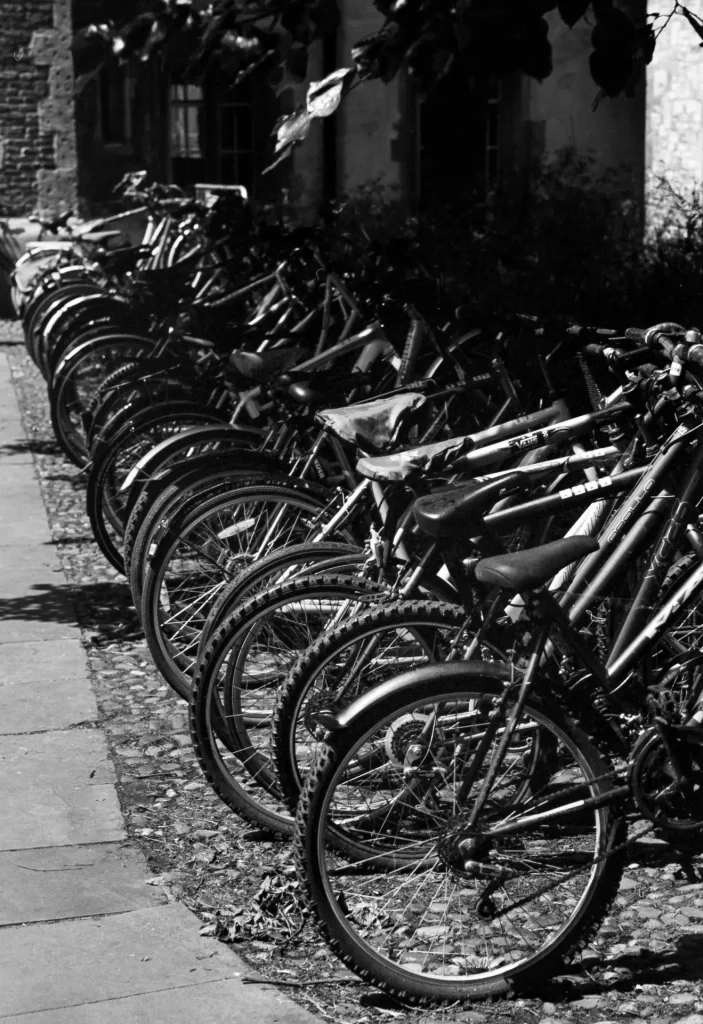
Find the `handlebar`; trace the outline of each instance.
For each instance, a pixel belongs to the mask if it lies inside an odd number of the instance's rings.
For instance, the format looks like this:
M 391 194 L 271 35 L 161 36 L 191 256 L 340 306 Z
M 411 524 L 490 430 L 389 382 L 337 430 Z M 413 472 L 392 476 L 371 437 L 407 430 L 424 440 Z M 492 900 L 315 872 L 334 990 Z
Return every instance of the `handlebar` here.
M 58 234 L 58 231 L 67 227 L 68 221 L 73 214 L 70 209 L 52 220 L 47 220 L 36 214 L 31 214 L 28 221 L 39 224 L 42 228 L 49 231 L 53 234 Z
M 630 350 L 623 349 L 615 346 L 590 343 L 583 347 L 582 351 L 584 355 L 597 357 L 603 359 L 610 365 L 617 369 L 627 369 L 641 364 L 651 359 L 651 349 L 647 346 L 643 346 Z

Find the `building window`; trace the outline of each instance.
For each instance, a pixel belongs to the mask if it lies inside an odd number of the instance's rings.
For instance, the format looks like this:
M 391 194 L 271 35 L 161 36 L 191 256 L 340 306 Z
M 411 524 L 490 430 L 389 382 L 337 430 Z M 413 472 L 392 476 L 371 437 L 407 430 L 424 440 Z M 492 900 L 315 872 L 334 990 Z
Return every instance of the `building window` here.
M 131 142 L 131 122 L 132 78 L 127 68 L 111 60 L 101 70 L 99 80 L 100 135 L 104 144 L 124 146 Z
M 491 190 L 498 185 L 500 169 L 499 152 L 500 124 L 500 114 L 502 95 L 501 81 L 495 81 L 490 84 L 486 100 L 486 127 L 485 150 L 486 157 L 485 172 L 485 181 L 486 189 Z
M 426 211 L 454 204 L 459 208 L 474 204 L 497 184 L 499 169 L 499 113 L 501 105 L 500 83 L 472 83 L 464 66 L 456 64 L 448 75 L 441 79 L 419 106 L 419 164 L 417 176 L 419 208 Z
M 189 187 L 201 182 L 244 185 L 251 191 L 256 171 L 254 153 L 253 85 L 247 78 L 235 91 L 229 90 L 219 94 L 212 84 L 202 85 L 173 83 L 170 90 L 170 152 L 172 181 L 183 187 Z
M 202 123 L 204 114 L 202 86 L 192 84 L 172 84 L 170 92 L 170 152 L 173 183 L 183 186 L 190 186 L 204 179 L 205 165 L 202 147 Z
M 221 101 L 218 110 L 218 123 L 217 168 L 218 180 L 224 184 L 242 184 L 251 192 L 255 173 L 254 158 L 254 128 L 252 79 L 250 75 L 237 87 L 231 97 Z

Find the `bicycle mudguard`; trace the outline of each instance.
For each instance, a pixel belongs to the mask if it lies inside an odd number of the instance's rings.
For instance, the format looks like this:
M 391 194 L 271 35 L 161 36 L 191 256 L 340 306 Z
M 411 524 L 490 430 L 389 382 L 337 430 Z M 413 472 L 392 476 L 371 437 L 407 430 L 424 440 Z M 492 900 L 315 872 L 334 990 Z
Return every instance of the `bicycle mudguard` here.
M 141 495 L 145 491 L 152 494 L 154 498 L 166 487 L 177 483 L 185 489 L 211 472 L 216 473 L 221 471 L 224 479 L 228 471 L 233 469 L 240 470 L 270 472 L 285 474 L 289 468 L 278 456 L 249 449 L 225 449 L 221 451 L 214 451 L 188 458 L 176 465 L 167 467 L 145 477 L 138 475 L 132 480 L 128 488 L 123 483 L 121 491 L 129 490 L 125 508 L 128 516 Z
M 170 422 L 178 417 L 191 415 L 207 423 L 226 422 L 226 411 L 209 407 L 203 403 L 185 398 L 140 407 L 136 405 L 125 409 L 125 417 L 114 424 L 114 428 L 104 437 L 99 436 L 94 439 L 92 453 L 95 463 L 103 457 L 103 453 L 117 445 L 127 437 L 148 429 L 158 426 L 163 422 Z
M 319 719 L 322 725 L 331 733 L 337 733 L 349 728 L 371 710 L 381 719 L 385 712 L 385 705 L 389 698 L 395 698 L 402 693 L 409 700 L 426 698 L 430 700 L 444 692 L 449 684 L 454 685 L 459 689 L 468 688 L 477 680 L 482 678 L 501 683 L 511 679 L 514 671 L 509 663 L 477 662 L 434 663 L 399 675 L 369 690 L 340 712 Z
M 138 477 L 148 480 L 166 462 L 173 456 L 173 452 L 181 448 L 187 449 L 189 445 L 198 446 L 222 441 L 226 443 L 231 440 L 252 440 L 252 432 L 228 423 L 222 423 L 191 428 L 167 438 L 157 444 L 144 455 L 130 470 L 121 486 L 121 490 L 128 490 Z M 264 454 L 257 450 L 258 455 Z

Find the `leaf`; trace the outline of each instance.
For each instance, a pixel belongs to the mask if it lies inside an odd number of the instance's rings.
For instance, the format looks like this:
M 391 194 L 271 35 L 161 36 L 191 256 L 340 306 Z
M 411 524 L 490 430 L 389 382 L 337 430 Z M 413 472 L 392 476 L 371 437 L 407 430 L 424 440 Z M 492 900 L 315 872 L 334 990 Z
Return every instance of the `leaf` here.
M 139 53 L 139 60 L 143 62 L 147 61 L 151 56 L 155 49 L 160 47 L 169 37 L 176 28 L 172 20 L 162 16 L 156 18 L 152 24 L 149 35 L 144 45 Z
M 111 35 L 107 26 L 91 25 L 74 33 L 72 44 L 72 51 L 74 71 L 77 78 L 86 78 L 84 85 L 99 72 L 110 50 Z
M 306 0 L 286 0 L 285 8 L 281 16 L 281 25 L 290 33 L 294 40 L 304 43 L 309 43 L 312 39 L 313 31 L 308 12 Z
M 680 11 L 689 23 L 700 39 L 703 39 L 703 23 L 686 8 L 682 7 Z
M 597 23 L 592 34 L 592 41 L 595 49 L 609 49 L 621 51 L 626 50 L 633 51 L 636 37 L 636 30 L 634 24 L 620 9 L 606 8 L 597 15 Z
M 275 160 L 263 170 L 262 174 L 268 173 L 284 159 L 289 156 L 295 146 L 304 140 L 308 135 L 313 119 L 303 106 L 291 114 L 285 115 L 279 119 L 274 127 L 275 143 L 274 152 Z
M 625 53 L 603 49 L 595 49 L 590 57 L 589 64 L 592 78 L 611 99 L 618 95 L 627 85 L 633 71 L 633 61 L 632 56 Z
M 548 37 L 548 24 L 543 18 L 535 24 L 530 24 L 528 31 L 523 38 L 517 61 L 518 68 L 530 76 L 541 81 L 550 75 L 552 71 L 552 49 Z
M 359 41 L 352 49 L 351 55 L 359 77 L 363 79 L 379 78 L 388 83 L 401 68 L 406 51 L 412 40 L 400 34 L 395 26 L 391 26 Z
M 112 49 L 116 57 L 128 58 L 137 55 L 147 43 L 155 19 L 152 13 L 143 13 L 123 27 L 113 40 Z
M 322 80 L 310 84 L 307 95 L 306 104 L 308 114 L 313 118 L 327 117 L 336 111 L 343 97 L 348 91 L 356 75 L 355 68 L 341 68 L 333 72 Z
M 585 14 L 590 4 L 590 0 L 558 0 L 557 7 L 560 15 L 569 28 L 572 28 Z
M 634 59 L 641 64 L 650 64 L 653 57 L 655 48 L 656 38 L 653 28 L 650 24 L 641 28 L 637 29 L 634 50 Z

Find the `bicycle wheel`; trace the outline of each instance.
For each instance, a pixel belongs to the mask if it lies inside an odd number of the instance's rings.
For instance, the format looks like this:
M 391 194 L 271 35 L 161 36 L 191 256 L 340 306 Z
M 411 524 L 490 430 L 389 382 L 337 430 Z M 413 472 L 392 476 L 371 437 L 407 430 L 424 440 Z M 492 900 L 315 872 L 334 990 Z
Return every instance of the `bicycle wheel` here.
M 294 822 L 282 801 L 271 758 L 270 727 L 277 693 L 296 657 L 326 629 L 330 622 L 358 612 L 380 598 L 379 587 L 361 578 L 345 577 L 304 578 L 276 587 L 247 601 L 213 633 L 194 672 L 190 709 L 191 738 L 203 771 L 214 790 L 234 810 L 263 827 L 290 835 Z M 224 722 L 227 730 L 226 744 L 217 725 Z
M 84 466 L 88 460 L 88 450 L 83 415 L 88 409 L 102 381 L 112 372 L 126 361 L 138 359 L 152 350 L 155 345 L 154 340 L 147 337 L 113 334 L 90 339 L 68 353 L 58 365 L 49 390 L 51 420 L 55 435 L 65 454 L 75 465 Z
M 87 511 L 95 538 L 102 552 L 112 566 L 122 573 L 125 568 L 120 546 L 125 527 L 126 495 L 120 487 L 131 469 L 140 457 L 166 437 L 204 423 L 217 422 L 222 418 L 217 411 L 183 402 L 180 409 L 175 403 L 169 408 L 139 410 L 111 441 L 98 447 L 94 452 L 89 475 L 86 499 Z
M 224 485 L 220 493 L 205 502 L 194 512 L 188 510 L 170 521 L 161 540 L 154 539 L 145 577 L 141 606 L 141 619 L 148 645 L 157 666 L 169 683 L 184 697 L 189 696 L 189 682 L 201 630 L 211 607 L 223 587 L 271 549 L 310 540 L 331 516 L 330 495 L 321 488 L 299 481 L 284 478 L 278 483 L 231 486 Z M 329 538 L 350 543 L 355 541 L 348 529 L 339 527 Z
M 281 688 L 272 725 L 272 744 L 279 783 L 288 807 L 294 812 L 304 780 L 320 746 L 314 714 L 321 707 L 338 711 L 347 706 L 360 695 L 401 673 L 431 662 L 473 658 L 507 660 L 507 656 L 484 641 L 478 645 L 465 610 L 459 605 L 433 601 L 410 600 L 387 604 L 343 624 L 325 634 L 302 654 Z
M 38 349 L 40 333 L 47 318 L 54 311 L 58 310 L 62 303 L 81 295 L 96 294 L 96 286 L 90 281 L 74 282 L 50 289 L 40 296 L 25 313 L 24 322 L 25 343 L 29 354 L 35 364 L 39 367 L 39 354 Z
M 103 295 L 94 297 L 89 296 L 79 297 L 69 302 L 62 312 L 49 319 L 40 337 L 38 348 L 39 366 L 48 382 L 52 382 L 58 365 L 70 351 L 83 341 L 83 334 L 93 334 L 100 330 L 107 332 L 120 332 L 124 334 L 145 333 L 147 326 L 145 318 L 136 316 L 127 304 L 111 296 Z
M 199 644 L 199 655 L 214 632 L 228 616 L 236 612 L 239 606 L 254 595 L 302 576 L 323 574 L 331 575 L 349 571 L 355 575 L 361 574 L 367 557 L 362 549 L 354 545 L 322 541 L 318 543 L 295 545 L 274 551 L 259 560 L 236 579 L 226 584 L 214 604 L 204 625 Z
M 570 824 L 568 816 L 535 822 L 529 816 L 588 795 L 600 796 L 608 792 L 608 764 L 584 734 L 537 701 L 528 700 L 518 726 L 524 735 L 550 733 L 557 751 L 551 771 L 542 773 L 538 787 L 524 785 L 528 779 L 521 748 L 509 749 L 473 828 L 466 823 L 490 758 L 502 736 L 503 716 L 492 717 L 504 688 L 492 672 L 482 677 L 483 666 L 457 665 L 413 674 L 422 678 L 422 690 L 395 686 L 362 710 L 321 751 L 305 785 L 297 814 L 296 855 L 300 879 L 315 917 L 328 943 L 347 966 L 388 992 L 416 1004 L 488 998 L 530 988 L 591 939 L 616 896 L 623 868 L 624 822 L 612 807 L 593 808 Z M 491 836 L 510 821 L 515 831 Z M 389 871 L 389 858 L 395 858 L 397 866 Z
M 190 459 L 183 465 L 164 470 L 151 484 L 141 484 L 141 494 L 131 510 L 125 529 L 123 544 L 123 559 L 136 607 L 141 608 L 144 578 L 155 536 L 164 530 L 172 517 L 188 508 L 195 508 L 225 487 L 235 486 L 239 483 L 264 482 L 286 471 L 285 464 L 273 455 L 232 444 L 230 447 Z M 130 505 L 128 496 L 125 501 L 125 511 Z

